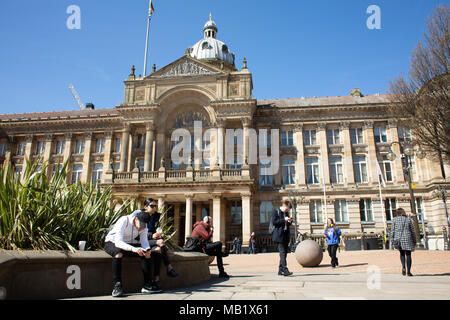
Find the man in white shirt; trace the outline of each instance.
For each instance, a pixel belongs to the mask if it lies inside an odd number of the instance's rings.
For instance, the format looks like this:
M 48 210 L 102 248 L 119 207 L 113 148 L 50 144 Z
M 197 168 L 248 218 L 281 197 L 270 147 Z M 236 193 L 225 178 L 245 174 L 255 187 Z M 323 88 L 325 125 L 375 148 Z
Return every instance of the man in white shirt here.
M 155 292 L 152 288 L 151 284 L 150 265 L 152 254 L 148 240 L 148 230 L 147 232 L 148 214 L 145 212 L 135 212 L 131 214 L 120 218 L 106 236 L 104 248 L 107 253 L 113 257 L 112 265 L 113 275 L 113 280 L 114 288 L 112 294 L 113 297 L 119 297 L 123 295 L 122 282 L 121 276 L 122 270 L 122 259 L 124 256 L 137 257 L 141 257 L 141 265 L 144 277 L 144 284 L 141 291 L 143 293 L 151 293 Z

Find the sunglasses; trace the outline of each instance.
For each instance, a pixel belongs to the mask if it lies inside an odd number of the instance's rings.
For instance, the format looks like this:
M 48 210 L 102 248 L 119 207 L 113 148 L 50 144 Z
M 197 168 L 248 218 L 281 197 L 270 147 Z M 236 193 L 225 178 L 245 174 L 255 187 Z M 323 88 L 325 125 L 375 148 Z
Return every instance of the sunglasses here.
M 157 205 L 151 205 L 148 207 L 153 208 L 157 208 Z

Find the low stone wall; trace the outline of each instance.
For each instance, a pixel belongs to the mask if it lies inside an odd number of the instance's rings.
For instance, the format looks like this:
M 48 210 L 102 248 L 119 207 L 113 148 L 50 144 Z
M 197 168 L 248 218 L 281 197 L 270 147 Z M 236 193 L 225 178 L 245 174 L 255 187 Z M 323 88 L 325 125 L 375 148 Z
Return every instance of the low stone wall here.
M 0 251 L 0 300 L 5 299 L 11 300 L 24 299 L 56 299 L 82 297 L 110 295 L 112 291 L 112 258 L 103 251 L 79 251 L 75 253 L 56 251 Z M 201 283 L 210 280 L 211 276 L 209 270 L 207 255 L 200 253 L 175 252 L 170 254 L 170 262 L 180 276 L 174 279 L 167 276 L 165 266 L 161 262 L 161 273 L 160 278 L 163 289 L 183 288 Z M 140 292 L 143 282 L 143 277 L 140 265 L 140 258 L 123 258 L 122 275 L 124 293 L 131 293 Z

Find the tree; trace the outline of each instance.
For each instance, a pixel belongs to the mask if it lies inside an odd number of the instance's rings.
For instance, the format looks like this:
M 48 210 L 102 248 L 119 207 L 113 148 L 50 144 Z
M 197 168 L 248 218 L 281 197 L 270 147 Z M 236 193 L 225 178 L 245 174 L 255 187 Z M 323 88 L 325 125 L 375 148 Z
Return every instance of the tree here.
M 429 154 L 436 157 L 439 161 L 443 178 L 446 176 L 444 163 L 450 163 L 450 52 L 449 6 L 439 6 L 426 21 L 427 30 L 424 34 L 424 41 L 419 41 L 412 54 L 408 79 L 400 76 L 390 83 L 389 90 L 392 94 L 392 102 L 389 109 L 393 117 L 400 117 L 401 126 L 410 129 L 411 133 L 425 151 Z

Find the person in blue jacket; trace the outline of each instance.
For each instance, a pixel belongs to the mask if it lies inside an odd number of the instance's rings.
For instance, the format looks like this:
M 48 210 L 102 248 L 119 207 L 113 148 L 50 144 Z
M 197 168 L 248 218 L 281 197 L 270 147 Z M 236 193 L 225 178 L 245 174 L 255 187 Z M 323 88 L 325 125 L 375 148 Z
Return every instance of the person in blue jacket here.
M 338 262 L 338 258 L 336 257 L 339 244 L 342 238 L 342 233 L 340 229 L 336 226 L 332 218 L 327 219 L 327 226 L 324 231 L 324 236 L 327 240 L 327 248 L 329 255 L 331 258 L 331 264 L 333 268 L 335 268 L 339 265 Z M 344 245 L 345 247 L 345 242 Z

